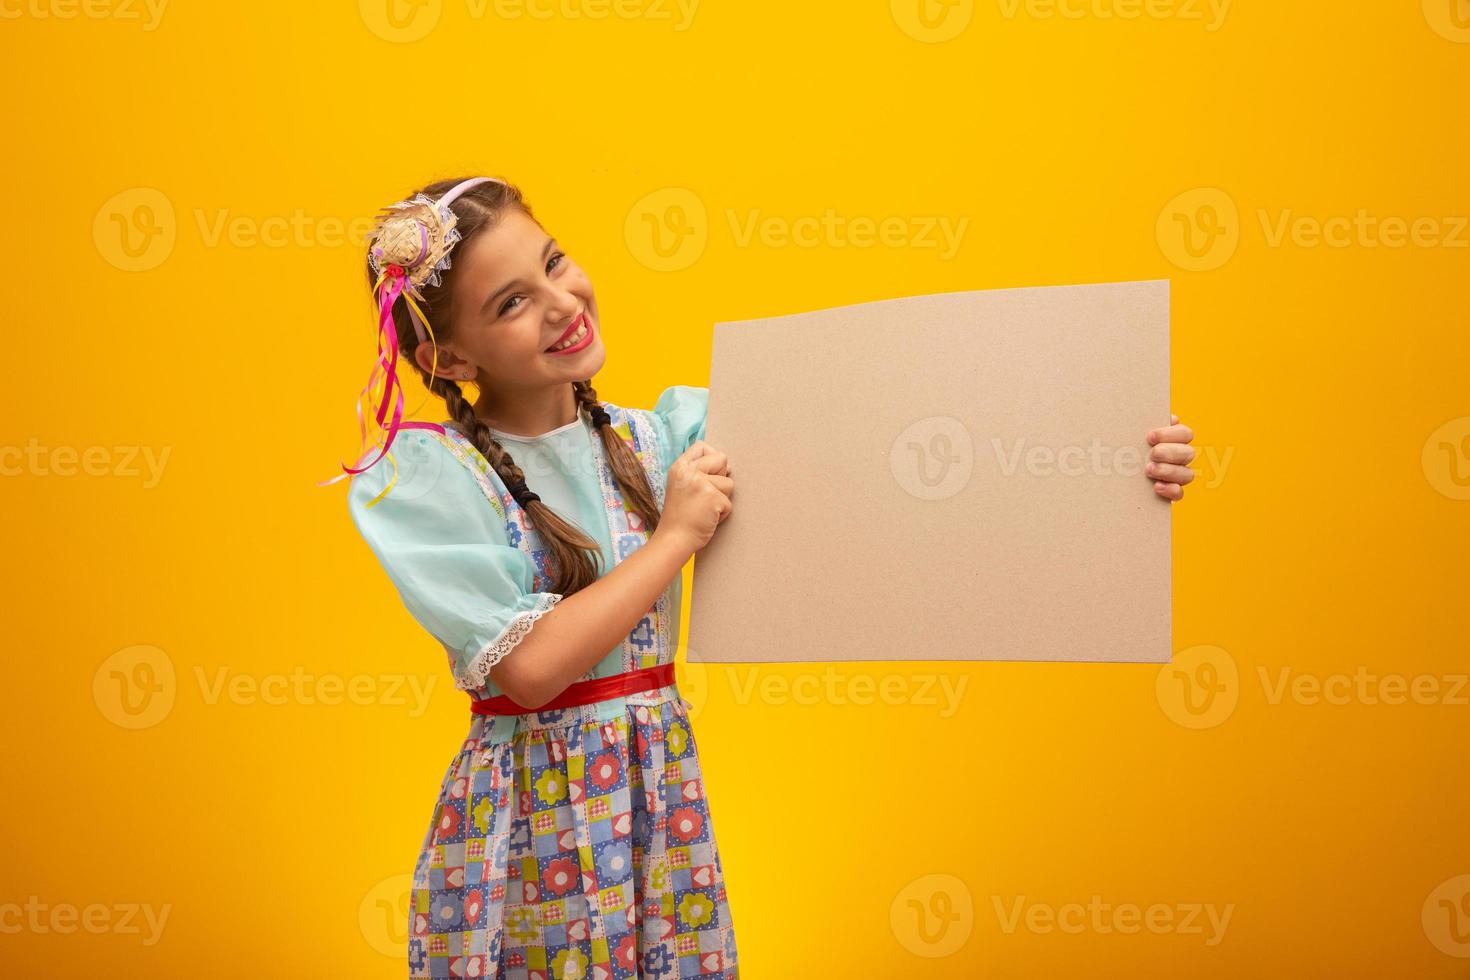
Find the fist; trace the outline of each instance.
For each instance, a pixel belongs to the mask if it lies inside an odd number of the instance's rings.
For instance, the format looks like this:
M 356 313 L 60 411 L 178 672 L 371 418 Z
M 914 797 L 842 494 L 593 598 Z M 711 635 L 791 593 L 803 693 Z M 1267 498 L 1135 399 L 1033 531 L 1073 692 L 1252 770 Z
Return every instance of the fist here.
M 674 535 L 691 555 L 703 548 L 712 537 L 716 529 L 732 512 L 733 480 L 726 455 L 701 439 L 695 442 L 671 464 L 666 482 L 664 507 L 655 533 Z
M 1195 473 L 1189 467 L 1197 452 L 1189 444 L 1193 438 L 1193 431 L 1187 426 L 1179 423 L 1179 416 L 1171 414 L 1171 425 L 1147 432 L 1146 441 L 1151 447 L 1144 470 L 1145 477 L 1153 480 L 1153 489 L 1159 495 L 1172 502 L 1182 499 L 1184 486 L 1193 480 Z

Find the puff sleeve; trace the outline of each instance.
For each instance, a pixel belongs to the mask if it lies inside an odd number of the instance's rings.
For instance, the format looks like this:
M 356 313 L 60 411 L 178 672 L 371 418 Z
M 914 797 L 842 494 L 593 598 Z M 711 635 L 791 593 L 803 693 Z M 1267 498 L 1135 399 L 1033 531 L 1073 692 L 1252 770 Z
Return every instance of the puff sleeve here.
M 653 415 L 659 427 L 664 456 L 663 465 L 665 471 L 694 442 L 704 438 L 709 394 L 708 388 L 680 385 L 666 388 L 659 396 L 653 409 Z
M 377 504 L 367 507 L 392 477 L 392 465 L 386 458 L 352 479 L 347 501 L 355 526 L 389 576 L 411 616 L 446 648 L 457 688 L 470 691 L 486 688 L 500 694 L 488 680 L 489 669 L 511 652 L 539 618 L 563 597 L 556 593 L 532 591 L 535 570 L 531 557 L 508 542 L 504 522 L 471 473 L 437 437 L 421 430 L 403 430 L 391 450 L 398 465 L 398 480 Z

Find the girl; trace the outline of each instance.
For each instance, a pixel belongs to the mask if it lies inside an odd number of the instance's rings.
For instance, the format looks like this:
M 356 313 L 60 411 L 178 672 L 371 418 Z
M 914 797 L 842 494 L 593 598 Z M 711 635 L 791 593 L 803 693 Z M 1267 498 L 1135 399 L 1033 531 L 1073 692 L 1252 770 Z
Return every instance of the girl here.
M 382 380 L 377 417 L 388 437 L 371 461 L 354 469 L 348 500 L 353 520 L 416 619 L 445 646 L 456 684 L 473 699 L 469 733 L 447 770 L 413 876 L 409 930 L 409 976 L 525 978 L 738 977 L 735 939 L 693 732 L 673 678 L 683 568 L 731 511 L 732 475 L 725 455 L 702 441 L 708 389 L 683 386 L 666 388 L 651 412 L 601 403 L 590 382 L 606 358 L 595 296 L 587 276 L 544 231 L 515 186 L 481 178 L 436 183 L 386 211 L 370 246 L 369 277 L 380 303 L 380 361 L 366 391 Z M 402 422 L 402 394 L 395 375 L 400 348 L 453 416 L 441 424 Z M 459 385 L 472 380 L 481 394 L 471 404 Z
M 600 402 L 590 382 L 606 358 L 595 296 L 587 276 L 540 226 L 517 188 L 496 178 L 434 183 L 384 212 L 369 248 L 368 276 L 380 308 L 379 362 L 366 389 L 387 439 L 350 468 L 349 508 L 355 523 L 416 620 L 445 646 L 455 683 L 473 699 L 469 734 L 447 769 L 413 875 L 409 932 L 410 976 L 523 978 L 738 977 L 737 948 L 687 704 L 674 686 L 672 657 L 679 631 L 682 566 L 707 543 L 732 510 L 733 477 L 726 455 L 703 441 L 708 389 L 685 386 L 665 388 L 650 412 Z M 1155 492 L 1176 501 L 1192 477 L 1189 429 L 1176 424 L 1149 433 Z M 444 423 L 405 422 L 396 370 L 399 350 L 450 412 Z M 479 396 L 471 404 L 459 385 L 474 381 Z

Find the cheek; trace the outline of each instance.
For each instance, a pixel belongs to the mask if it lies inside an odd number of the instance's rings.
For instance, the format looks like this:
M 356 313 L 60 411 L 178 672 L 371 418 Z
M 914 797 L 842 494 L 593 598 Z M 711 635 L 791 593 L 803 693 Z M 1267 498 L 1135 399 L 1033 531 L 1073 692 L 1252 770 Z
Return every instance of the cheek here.
M 512 330 L 507 323 L 498 323 L 490 335 L 480 339 L 466 352 L 475 362 L 493 373 L 506 366 L 525 362 L 539 353 L 539 333 L 518 322 Z
M 517 359 L 527 359 L 537 357 L 542 351 L 542 331 L 531 325 L 528 317 L 527 323 L 519 326 L 513 343 L 507 348 L 503 348 L 498 352 L 501 357 L 509 355 Z M 491 351 L 493 357 L 497 352 Z
M 574 294 L 583 300 L 592 318 L 600 327 L 601 321 L 595 294 L 590 280 L 584 275 L 573 289 Z M 598 330 L 599 336 L 598 343 L 602 339 Z
M 590 296 L 593 291 L 590 279 L 584 270 L 579 266 L 573 264 L 568 269 L 564 281 L 567 289 L 579 295 Z

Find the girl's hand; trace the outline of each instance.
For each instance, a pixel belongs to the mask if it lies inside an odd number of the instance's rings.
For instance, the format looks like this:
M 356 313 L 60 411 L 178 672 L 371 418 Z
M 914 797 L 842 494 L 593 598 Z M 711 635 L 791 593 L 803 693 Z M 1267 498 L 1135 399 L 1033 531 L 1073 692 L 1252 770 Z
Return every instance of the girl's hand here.
M 654 534 L 677 539 L 685 551 L 692 555 L 704 547 L 733 508 L 731 497 L 734 485 L 726 455 L 701 439 L 695 442 L 671 465 L 667 475 L 664 506 Z
M 1152 447 L 1144 472 L 1145 476 L 1154 480 L 1154 489 L 1156 493 L 1172 502 L 1182 499 L 1184 485 L 1192 481 L 1195 475 L 1188 465 L 1195 458 L 1196 452 L 1188 443 L 1193 440 L 1193 432 L 1188 426 L 1180 424 L 1178 415 L 1170 415 L 1172 425 L 1150 431 L 1147 435 L 1147 441 Z

